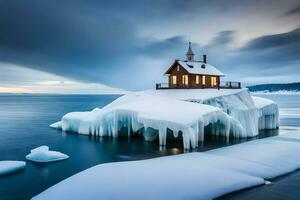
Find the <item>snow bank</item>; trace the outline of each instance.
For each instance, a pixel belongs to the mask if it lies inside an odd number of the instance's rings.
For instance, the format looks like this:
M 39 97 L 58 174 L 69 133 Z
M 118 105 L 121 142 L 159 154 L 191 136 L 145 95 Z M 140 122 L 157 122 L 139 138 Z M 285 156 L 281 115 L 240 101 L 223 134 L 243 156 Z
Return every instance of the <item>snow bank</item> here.
M 60 152 L 54 151 L 49 151 L 49 147 L 47 146 L 41 146 L 34 149 L 32 149 L 30 154 L 26 155 L 26 159 L 31 161 L 38 162 L 50 162 L 62 160 L 67 159 L 69 156 Z
M 77 174 L 55 185 L 33 198 L 34 200 L 43 199 L 87 199 L 113 199 L 171 199 L 175 200 L 188 199 L 213 199 L 225 194 L 265 183 L 267 179 L 273 178 L 290 172 L 300 168 L 300 132 L 297 132 L 248 142 L 205 152 L 206 153 L 190 153 L 173 156 L 162 157 L 148 160 L 123 162 L 110 163 L 98 165 Z
M 74 112 L 66 114 L 61 121 L 51 125 L 51 127 L 58 128 L 67 131 L 90 135 L 115 137 L 122 136 L 130 136 L 137 132 L 143 136 L 145 140 L 150 141 L 154 140 L 158 138 L 160 145 L 166 145 L 167 136 L 177 137 L 183 135 L 183 144 L 185 149 L 194 148 L 198 146 L 198 141 L 204 141 L 204 128 L 208 126 L 210 134 L 218 135 L 228 137 L 252 137 L 258 135 L 259 114 L 263 113 L 265 124 L 270 123 L 267 120 L 267 109 L 261 108 L 261 112 L 257 108 L 247 89 L 196 89 L 194 90 L 151 90 L 127 94 L 117 99 L 100 110 L 97 108 L 90 112 Z
M 0 176 L 3 175 L 8 174 L 21 170 L 25 168 L 26 164 L 24 161 L 0 161 Z
M 251 97 L 253 98 L 256 108 L 257 106 L 258 112 L 258 126 L 259 130 L 268 129 L 275 129 L 279 127 L 279 112 L 278 105 L 274 102 L 271 100 L 265 98 L 254 96 Z
M 263 184 L 264 180 L 258 177 L 251 176 L 229 170 L 224 170 L 201 165 L 201 163 L 195 163 L 193 159 L 185 159 L 185 156 L 172 156 L 140 161 L 135 161 L 112 163 L 104 164 L 93 167 L 77 174 L 65 180 L 50 188 L 32 199 L 41 199 L 45 200 L 50 199 L 60 199 L 69 200 L 84 199 L 95 200 L 99 198 L 105 200 L 112 199 L 116 200 L 121 199 L 127 199 L 136 200 L 140 199 L 149 200 L 161 200 L 170 199 L 175 200 L 198 199 L 212 199 L 227 193 L 245 188 Z
M 61 125 L 62 130 L 67 131 L 77 132 L 81 134 L 89 134 L 99 136 L 106 136 L 117 137 L 123 135 L 131 136 L 132 132 L 140 131 L 146 141 L 150 141 L 158 138 L 160 145 L 166 145 L 167 133 L 169 129 L 175 139 L 180 133 L 183 138 L 183 144 L 185 149 L 194 148 L 198 146 L 198 141 L 204 141 L 204 127 L 209 124 L 213 124 L 215 129 L 214 134 L 220 135 L 228 137 L 230 132 L 238 134 L 243 131 L 242 126 L 234 119 L 225 113 L 219 108 L 201 104 L 195 104 L 175 99 L 145 94 L 142 95 L 138 94 L 131 94 L 121 97 L 111 104 L 101 109 L 97 109 L 90 112 L 77 112 L 69 113 L 62 118 Z

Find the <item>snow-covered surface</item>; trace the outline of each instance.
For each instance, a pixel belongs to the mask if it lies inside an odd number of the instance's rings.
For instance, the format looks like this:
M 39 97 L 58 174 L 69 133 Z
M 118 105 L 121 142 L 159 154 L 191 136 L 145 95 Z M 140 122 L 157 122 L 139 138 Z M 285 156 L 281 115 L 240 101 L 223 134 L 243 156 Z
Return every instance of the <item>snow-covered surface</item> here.
M 38 162 L 50 162 L 62 160 L 69 158 L 67 155 L 57 151 L 49 151 L 49 147 L 47 146 L 41 146 L 34 149 L 32 149 L 30 154 L 26 155 L 26 159 L 31 161 Z
M 294 90 L 283 90 L 273 91 L 271 92 L 267 90 L 263 91 L 260 91 L 250 92 L 255 95 L 256 94 L 273 94 L 271 95 L 275 94 L 276 96 L 276 94 L 281 95 L 300 95 L 300 91 Z
M 174 200 L 189 199 L 212 199 L 228 193 L 246 188 L 263 184 L 268 182 L 267 180 L 293 171 L 300 168 L 300 131 L 277 136 L 253 141 L 209 151 L 202 153 L 189 153 L 185 154 L 138 161 L 120 162 L 103 164 L 90 168 L 71 177 L 55 185 L 32 199 L 80 199 L 84 198 L 93 199 L 130 199 L 170 199 Z
M 255 96 L 251 96 L 254 101 L 255 105 L 258 109 L 258 115 L 259 119 L 258 122 L 258 126 L 259 130 L 266 129 L 275 129 L 279 127 L 279 109 L 277 104 L 271 100 L 264 98 Z
M 193 74 L 209 75 L 224 76 L 224 74 L 219 70 L 215 67 L 207 63 L 206 63 L 199 61 L 193 61 L 195 62 L 190 61 L 186 62 L 187 61 L 178 61 L 179 64 L 190 73 Z M 206 66 L 203 69 L 202 65 Z
M 25 168 L 26 164 L 24 161 L 0 161 L 0 176 L 3 175 L 8 174 L 21 170 Z
M 242 137 L 252 137 L 258 135 L 258 128 L 262 129 L 275 126 L 267 124 L 270 120 L 259 122 L 259 120 L 265 120 L 260 116 L 265 116 L 267 110 L 275 116 L 278 112 L 272 113 L 270 104 L 266 104 L 270 109 L 264 110 L 266 106 L 256 106 L 247 89 L 204 89 L 186 90 L 182 90 L 150 90 L 128 94 L 121 97 L 101 109 L 97 108 L 90 112 L 74 112 L 66 114 L 61 121 L 51 125 L 51 127 L 82 134 L 88 134 L 100 136 L 106 136 L 117 137 L 120 135 L 131 137 L 132 133 L 139 131 L 148 142 L 158 138 L 160 145 L 166 145 L 167 133 L 173 133 L 172 136 L 176 137 L 181 133 L 183 137 L 183 144 L 185 149 L 194 148 L 198 146 L 198 141 L 204 141 L 204 127 L 209 126 L 210 134 L 225 136 Z M 272 102 L 272 107 L 278 106 Z

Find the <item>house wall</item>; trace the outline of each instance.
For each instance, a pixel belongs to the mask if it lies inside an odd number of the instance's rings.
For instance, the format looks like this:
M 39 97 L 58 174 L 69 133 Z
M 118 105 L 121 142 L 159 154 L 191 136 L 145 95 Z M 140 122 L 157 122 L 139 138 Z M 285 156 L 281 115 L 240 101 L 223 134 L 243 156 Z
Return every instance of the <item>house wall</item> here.
M 177 69 L 177 65 L 174 65 L 170 71 L 169 72 L 169 78 L 168 76 L 169 82 L 169 87 L 172 88 L 212 88 L 211 81 L 211 77 L 213 76 L 205 75 L 205 86 L 202 85 L 202 80 L 203 76 L 201 75 L 199 75 L 199 84 L 196 83 L 196 74 L 189 74 L 184 68 L 179 65 L 179 70 Z M 183 80 L 182 76 L 184 75 L 188 75 L 188 85 L 183 84 Z M 177 78 L 177 83 L 176 85 L 172 84 L 172 76 L 176 76 Z M 217 88 L 220 83 L 220 77 L 218 76 L 214 76 L 217 80 L 217 85 L 213 87 Z

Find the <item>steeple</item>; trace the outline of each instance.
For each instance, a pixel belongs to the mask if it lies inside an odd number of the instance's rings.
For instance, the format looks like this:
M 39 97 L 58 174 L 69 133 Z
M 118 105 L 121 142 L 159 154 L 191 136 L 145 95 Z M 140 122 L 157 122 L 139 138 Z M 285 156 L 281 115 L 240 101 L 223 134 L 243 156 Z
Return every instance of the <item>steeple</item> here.
M 194 61 L 194 52 L 192 50 L 191 46 L 191 42 L 189 42 L 189 47 L 187 52 L 186 55 L 188 61 Z

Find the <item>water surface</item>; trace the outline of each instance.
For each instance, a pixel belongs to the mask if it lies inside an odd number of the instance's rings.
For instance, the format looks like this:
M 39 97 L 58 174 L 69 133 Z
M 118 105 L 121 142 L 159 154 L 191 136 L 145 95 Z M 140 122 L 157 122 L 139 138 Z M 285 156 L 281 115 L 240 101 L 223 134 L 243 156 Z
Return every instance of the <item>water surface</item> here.
M 120 161 L 144 159 L 161 156 L 183 153 L 182 148 L 182 142 L 174 141 L 168 141 L 166 149 L 161 149 L 157 142 L 145 142 L 140 138 L 134 138 L 130 139 L 124 138 L 115 139 L 101 138 L 96 138 L 88 136 L 66 133 L 60 131 L 49 127 L 50 124 L 57 121 L 66 113 L 73 111 L 85 111 L 94 109 L 96 107 L 102 107 L 117 98 L 119 96 L 97 95 L 0 95 L 0 160 L 25 160 L 25 156 L 29 153 L 31 149 L 41 145 L 48 145 L 50 149 L 60 151 L 70 156 L 68 160 L 44 164 L 37 164 L 32 162 L 28 162 L 25 170 L 15 174 L 0 177 L 0 199 L 28 199 L 64 179 L 80 171 L 101 163 Z M 205 136 L 205 142 L 201 144 L 197 151 L 203 151 L 247 141 L 247 139 L 240 140 L 211 137 Z M 281 97 L 277 96 L 272 98 L 283 108 L 294 110 L 294 108 L 300 108 L 298 96 L 286 97 Z M 296 115 L 292 115 L 281 120 L 282 125 L 299 125 L 299 119 L 293 117 Z M 264 137 L 277 134 L 279 131 L 267 131 L 261 133 L 259 137 L 253 139 Z

